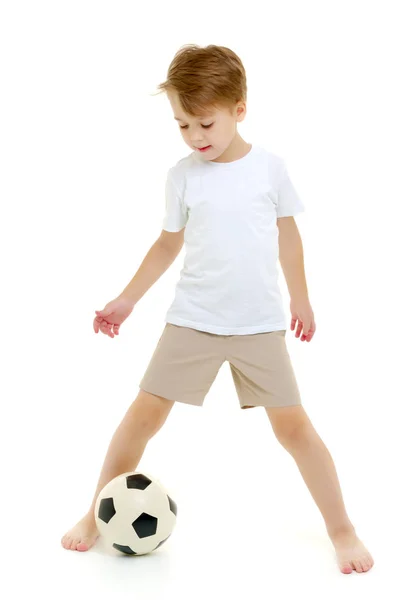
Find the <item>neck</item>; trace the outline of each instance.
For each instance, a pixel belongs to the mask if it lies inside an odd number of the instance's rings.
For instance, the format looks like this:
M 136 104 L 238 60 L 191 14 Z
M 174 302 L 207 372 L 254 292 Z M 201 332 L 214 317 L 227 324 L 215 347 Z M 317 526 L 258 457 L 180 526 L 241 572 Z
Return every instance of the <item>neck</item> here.
M 239 159 L 245 156 L 249 152 L 251 148 L 251 144 L 248 143 L 237 133 L 229 145 L 221 155 L 216 159 L 210 162 L 231 162 Z

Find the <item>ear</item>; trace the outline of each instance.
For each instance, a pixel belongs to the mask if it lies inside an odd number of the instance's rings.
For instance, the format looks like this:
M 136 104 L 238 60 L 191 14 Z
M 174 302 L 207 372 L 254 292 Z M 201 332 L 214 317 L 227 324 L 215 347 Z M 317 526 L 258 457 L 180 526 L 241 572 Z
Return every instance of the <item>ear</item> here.
M 239 122 L 243 121 L 244 118 L 246 114 L 246 104 L 244 101 L 240 101 L 237 105 L 236 109 L 236 113 L 237 121 Z

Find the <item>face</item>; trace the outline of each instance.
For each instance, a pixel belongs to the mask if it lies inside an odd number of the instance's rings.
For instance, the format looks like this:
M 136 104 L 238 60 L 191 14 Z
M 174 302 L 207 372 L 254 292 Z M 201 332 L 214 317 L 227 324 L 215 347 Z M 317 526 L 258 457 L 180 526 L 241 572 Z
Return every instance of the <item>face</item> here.
M 212 108 L 204 117 L 192 117 L 186 114 L 183 110 L 178 99 L 176 92 L 168 91 L 167 95 L 182 136 L 184 140 L 191 149 L 200 154 L 206 160 L 213 160 L 220 156 L 230 145 L 237 134 L 237 122 L 242 121 L 245 115 L 245 104 L 242 102 L 238 103 L 231 111 L 227 108 L 216 109 Z

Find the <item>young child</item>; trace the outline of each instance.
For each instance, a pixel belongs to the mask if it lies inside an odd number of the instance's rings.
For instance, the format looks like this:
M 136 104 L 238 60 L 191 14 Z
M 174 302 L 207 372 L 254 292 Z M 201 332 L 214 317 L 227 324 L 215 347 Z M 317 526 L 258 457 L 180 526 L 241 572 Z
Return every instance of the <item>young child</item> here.
M 87 551 L 98 537 L 94 517 L 94 507 L 98 493 L 109 481 L 121 473 L 136 470 L 148 441 L 163 425 L 175 401 L 201 406 L 222 364 L 228 359 L 241 408 L 264 407 L 277 439 L 293 457 L 322 515 L 342 573 L 367 572 L 374 564 L 372 557 L 358 537 L 346 511 L 332 458 L 304 410 L 286 346 L 286 324 L 278 283 L 277 259 L 281 263 L 290 295 L 291 329 L 301 341 L 311 342 L 316 328 L 305 279 L 302 244 L 294 218 L 304 207 L 292 184 L 284 160 L 263 148 L 246 142 L 238 133 L 237 124 L 245 118 L 247 91 L 245 70 L 239 57 L 227 47 L 187 45 L 178 50 L 169 68 L 167 80 L 158 88 L 166 93 L 183 137 L 191 151 L 168 171 L 166 186 L 166 210 L 161 235 L 149 251 L 133 279 L 118 297 L 96 314 L 93 328 L 113 338 L 136 304 L 174 261 L 185 242 L 186 256 L 174 300 L 167 313 L 165 326 L 140 385 L 140 391 L 112 437 L 91 506 L 82 520 L 61 539 L 65 549 Z

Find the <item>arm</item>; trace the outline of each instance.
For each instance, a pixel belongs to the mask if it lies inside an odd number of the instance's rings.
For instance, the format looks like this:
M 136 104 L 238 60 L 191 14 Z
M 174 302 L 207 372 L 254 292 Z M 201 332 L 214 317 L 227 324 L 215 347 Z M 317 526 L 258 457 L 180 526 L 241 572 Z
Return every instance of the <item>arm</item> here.
M 311 341 L 316 329 L 314 314 L 309 301 L 304 265 L 303 247 L 300 235 L 293 216 L 277 218 L 277 223 L 279 231 L 279 258 L 285 277 L 291 299 L 290 306 L 292 316 L 291 323 L 291 330 L 295 329 L 297 323 L 296 337 L 301 337 L 301 341 Z
M 303 248 L 302 241 L 294 217 L 282 217 L 277 219 L 277 223 L 279 231 L 279 258 L 285 277 L 291 299 L 298 300 L 308 300 L 308 292 L 305 274 Z
M 184 242 L 184 228 L 177 232 L 170 232 L 163 229 L 160 236 L 152 246 L 146 255 L 133 278 L 120 295 L 135 304 L 141 299 L 148 290 L 172 264 L 180 252 Z

